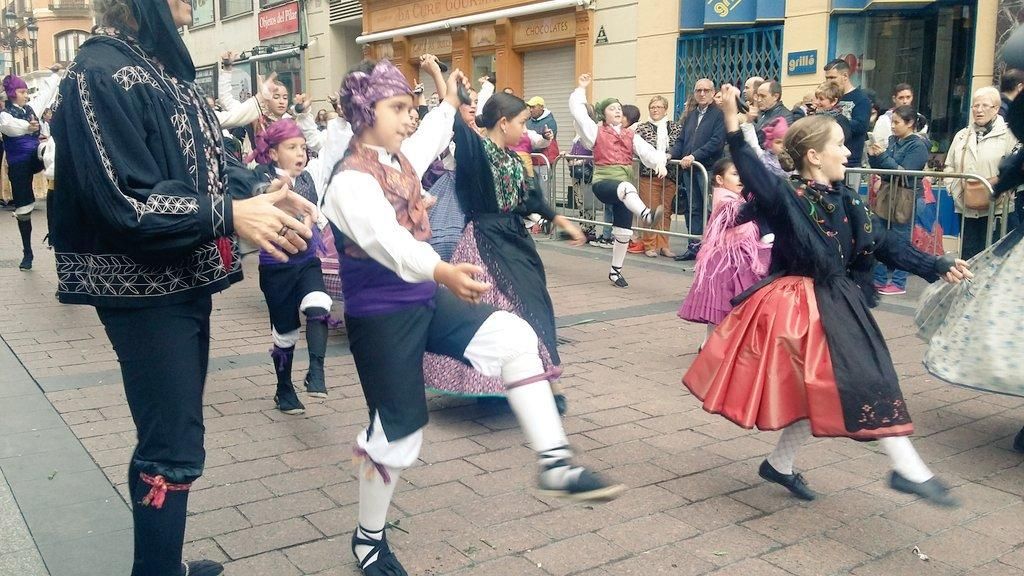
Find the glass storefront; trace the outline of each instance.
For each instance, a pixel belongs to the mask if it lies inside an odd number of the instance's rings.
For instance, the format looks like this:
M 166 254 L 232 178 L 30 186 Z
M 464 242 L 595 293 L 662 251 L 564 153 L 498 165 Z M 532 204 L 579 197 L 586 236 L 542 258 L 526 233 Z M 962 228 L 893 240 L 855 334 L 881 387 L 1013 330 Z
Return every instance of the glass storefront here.
M 973 9 L 964 5 L 952 6 L 930 6 L 916 11 L 884 12 L 869 12 L 853 15 L 838 15 L 833 17 L 833 55 L 850 63 L 853 73 L 851 80 L 855 85 L 875 91 L 883 108 L 891 106 L 891 91 L 898 83 L 909 83 L 915 90 L 915 105 L 929 120 L 929 129 L 934 151 L 945 153 L 954 134 L 968 122 L 970 100 L 971 64 L 973 56 L 974 28 Z

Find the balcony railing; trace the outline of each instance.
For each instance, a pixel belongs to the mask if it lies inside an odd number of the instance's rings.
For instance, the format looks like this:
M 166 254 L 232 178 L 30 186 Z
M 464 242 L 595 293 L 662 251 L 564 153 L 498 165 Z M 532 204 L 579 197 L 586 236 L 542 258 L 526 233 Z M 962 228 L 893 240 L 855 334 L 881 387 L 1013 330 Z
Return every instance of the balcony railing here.
M 91 3 L 90 0 L 49 0 L 49 10 L 56 12 L 82 12 L 89 11 L 91 7 Z

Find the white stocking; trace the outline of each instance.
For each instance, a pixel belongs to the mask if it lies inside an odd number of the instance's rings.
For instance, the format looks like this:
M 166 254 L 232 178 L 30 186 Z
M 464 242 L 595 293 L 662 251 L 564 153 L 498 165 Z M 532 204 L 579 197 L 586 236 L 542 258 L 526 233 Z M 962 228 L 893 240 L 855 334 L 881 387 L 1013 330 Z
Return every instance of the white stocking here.
M 810 422 L 805 419 L 796 422 L 784 429 L 776 447 L 767 459 L 768 463 L 777 471 L 782 474 L 792 474 L 794 461 L 798 450 L 811 436 Z
M 879 440 L 880 445 L 890 458 L 894 470 L 909 481 L 916 483 L 922 483 L 932 478 L 933 474 L 920 457 L 908 437 L 886 437 Z

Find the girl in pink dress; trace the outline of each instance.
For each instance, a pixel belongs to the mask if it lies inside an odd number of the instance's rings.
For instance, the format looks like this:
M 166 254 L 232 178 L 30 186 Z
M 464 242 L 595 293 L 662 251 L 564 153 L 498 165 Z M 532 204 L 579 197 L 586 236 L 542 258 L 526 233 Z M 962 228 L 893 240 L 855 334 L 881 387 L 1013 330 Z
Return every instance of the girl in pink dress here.
M 752 221 L 742 192 L 743 187 L 733 162 L 726 157 L 713 166 L 714 185 L 711 217 L 696 261 L 694 281 L 677 315 L 684 320 L 707 324 L 709 335 L 733 307 L 731 300 L 768 275 L 773 237 L 770 233 L 762 238 L 758 225 Z

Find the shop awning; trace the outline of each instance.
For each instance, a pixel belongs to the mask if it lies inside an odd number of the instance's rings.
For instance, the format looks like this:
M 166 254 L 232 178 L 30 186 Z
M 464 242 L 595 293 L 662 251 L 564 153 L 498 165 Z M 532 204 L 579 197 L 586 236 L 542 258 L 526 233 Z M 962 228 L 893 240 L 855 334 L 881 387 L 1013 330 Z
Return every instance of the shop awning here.
M 835 11 L 859 11 L 871 8 L 919 8 L 931 4 L 936 0 L 833 0 L 831 8 Z
M 512 18 L 579 6 L 588 8 L 593 0 L 548 0 L 521 6 L 493 11 L 450 19 L 358 36 L 355 42 L 362 44 L 390 39 L 400 36 L 409 36 L 450 29 L 498 20 L 504 18 Z
M 733 26 L 743 24 L 754 24 L 760 22 L 784 20 L 785 14 L 786 0 L 704 0 L 704 10 L 681 9 L 680 28 L 684 30 L 702 30 L 706 28 L 725 25 Z M 692 1 L 680 0 L 687 5 L 692 4 Z M 862 0 L 867 3 L 871 0 Z

